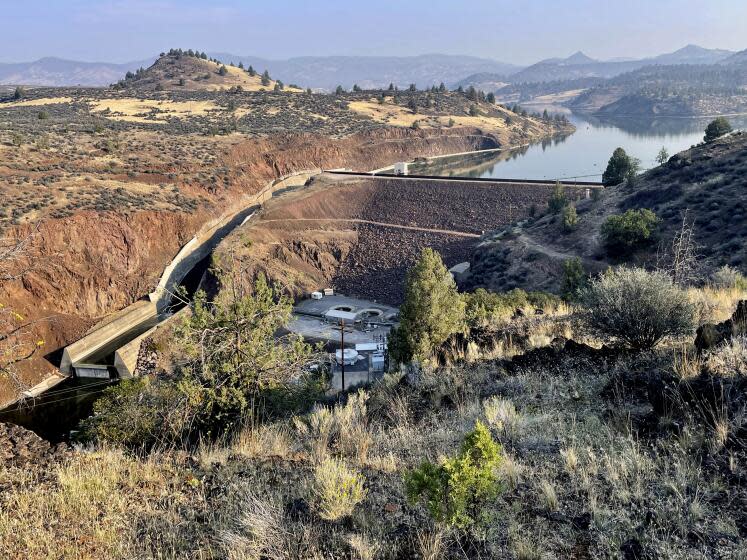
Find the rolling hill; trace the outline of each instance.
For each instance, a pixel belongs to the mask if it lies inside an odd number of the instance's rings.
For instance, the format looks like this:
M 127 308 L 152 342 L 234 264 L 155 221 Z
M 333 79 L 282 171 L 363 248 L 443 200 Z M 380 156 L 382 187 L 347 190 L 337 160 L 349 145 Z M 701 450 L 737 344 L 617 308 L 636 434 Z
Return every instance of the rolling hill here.
M 709 65 L 718 63 L 738 62 L 740 53 L 719 49 L 707 49 L 692 44 L 676 51 L 648 58 L 601 61 L 592 59 L 580 51 L 566 58 L 553 58 L 544 60 L 509 75 L 505 74 L 480 73 L 471 75 L 461 80 L 456 84 L 465 87 L 471 86 L 486 91 L 496 91 L 495 85 L 511 83 L 514 91 L 520 91 L 528 84 L 549 83 L 561 83 L 552 93 L 564 91 L 562 82 L 595 78 L 611 78 L 647 67 L 662 65 Z M 519 95 L 521 99 L 529 95 Z M 572 86 L 565 90 L 576 89 Z
M 477 73 L 506 74 L 520 70 L 519 66 L 494 60 L 469 56 L 436 54 L 404 57 L 350 56 L 300 57 L 283 60 L 271 60 L 248 56 L 241 56 L 225 53 L 208 53 L 213 57 L 223 61 L 243 62 L 245 66 L 252 65 L 259 70 L 269 69 L 271 74 L 290 84 L 298 84 L 302 86 L 331 91 L 339 84 L 350 89 L 355 83 L 365 89 L 372 89 L 386 87 L 391 83 L 403 88 L 414 82 L 422 88 L 442 83 L 452 84 L 466 75 Z
M 227 65 L 211 60 L 173 50 L 161 56 L 149 68 L 126 74 L 125 80 L 120 80 L 114 87 L 121 88 L 132 88 L 142 91 L 159 91 L 163 90 L 178 91 L 212 91 L 239 87 L 246 91 L 271 91 L 277 83 L 270 79 L 265 79 L 257 72 L 250 73 L 248 69 Z

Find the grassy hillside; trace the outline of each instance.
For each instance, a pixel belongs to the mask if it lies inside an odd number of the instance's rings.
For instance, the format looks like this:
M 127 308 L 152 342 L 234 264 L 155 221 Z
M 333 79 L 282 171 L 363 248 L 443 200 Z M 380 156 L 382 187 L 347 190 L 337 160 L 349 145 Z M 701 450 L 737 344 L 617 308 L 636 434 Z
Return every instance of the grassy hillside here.
M 263 79 L 259 73 L 218 61 L 200 57 L 197 53 L 189 54 L 173 50 L 158 58 L 149 68 L 132 73 L 128 73 L 125 79 L 117 83 L 116 87 L 146 91 L 178 90 L 189 91 L 212 91 L 235 88 L 240 88 L 246 91 L 272 91 L 278 83 L 271 79 Z M 289 88 L 295 91 L 301 91 L 297 88 Z
M 570 558 L 738 558 L 746 534 L 744 421 L 738 412 L 741 377 L 697 377 L 700 366 L 688 341 L 645 353 L 554 340 L 559 335 L 590 342 L 563 308 L 541 316 L 507 319 L 489 356 L 444 368 L 392 373 L 377 385 L 334 401 L 289 402 L 287 416 L 248 425 L 226 438 L 182 447 L 134 452 L 103 442 L 87 453 L 56 449 L 17 433 L 0 466 L 0 553 L 8 557 L 163 558 L 391 559 Z M 487 427 L 488 437 L 498 444 L 493 497 L 477 501 L 468 511 L 473 521 L 464 525 L 435 520 L 424 503 L 408 499 L 408 477 L 425 462 L 435 465 L 458 455 L 478 422 Z M 114 437 L 142 429 L 161 430 L 163 403 L 148 401 L 146 409 L 124 407 L 114 413 L 120 423 Z M 717 383 L 731 395 L 714 418 L 709 403 L 689 396 L 705 383 Z M 741 291 L 703 293 L 723 305 L 717 311 L 728 316 Z M 131 382 L 135 395 L 148 383 Z M 451 488 L 470 484 L 468 475 Z
M 590 273 L 620 261 L 654 265 L 658 254 L 668 249 L 686 214 L 688 222 L 692 222 L 701 276 L 705 277 L 718 267 L 727 264 L 747 272 L 747 134 L 737 133 L 710 143 L 698 145 L 671 158 L 668 162 L 641 175 L 632 187 L 625 184 L 607 188 L 598 199 L 574 201 L 579 223 L 570 231 L 563 231 L 561 214 L 553 215 L 545 209 L 538 209 L 537 217 L 521 225 L 488 237 L 474 255 L 470 286 L 485 286 L 500 290 L 521 287 L 559 291 L 562 278 L 562 261 L 579 256 Z M 660 219 L 655 241 L 643 249 L 613 258 L 608 254 L 603 245 L 600 230 L 606 219 L 630 209 L 651 209 Z

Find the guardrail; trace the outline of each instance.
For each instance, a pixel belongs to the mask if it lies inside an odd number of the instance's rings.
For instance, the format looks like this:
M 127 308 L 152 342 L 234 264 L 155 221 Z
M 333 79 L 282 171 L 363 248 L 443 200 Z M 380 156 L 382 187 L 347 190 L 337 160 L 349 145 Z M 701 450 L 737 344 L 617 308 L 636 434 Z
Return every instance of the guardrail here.
M 475 182 L 492 183 L 525 184 L 547 185 L 552 186 L 558 184 L 562 186 L 571 187 L 602 188 L 605 186 L 600 182 L 581 181 L 551 180 L 523 179 L 509 178 L 476 177 L 442 176 L 411 174 L 404 175 L 391 173 L 369 172 L 343 171 L 341 170 L 325 170 L 324 173 L 336 175 L 375 177 L 394 179 L 420 179 L 446 181 L 454 181 Z

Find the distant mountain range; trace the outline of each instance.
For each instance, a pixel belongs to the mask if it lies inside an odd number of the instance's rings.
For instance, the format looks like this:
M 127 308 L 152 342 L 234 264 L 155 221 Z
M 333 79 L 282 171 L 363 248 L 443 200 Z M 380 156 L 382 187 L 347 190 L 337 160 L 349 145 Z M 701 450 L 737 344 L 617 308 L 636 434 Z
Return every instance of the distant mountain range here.
M 350 56 L 300 57 L 283 60 L 272 60 L 249 56 L 241 56 L 225 53 L 207 53 L 213 57 L 225 62 L 243 63 L 245 67 L 251 65 L 258 71 L 268 69 L 272 76 L 281 79 L 287 84 L 294 84 L 317 89 L 334 90 L 338 84 L 350 89 L 355 84 L 365 89 L 387 87 L 391 82 L 402 88 L 414 83 L 422 88 L 441 84 L 452 84 L 467 75 L 477 73 L 508 74 L 518 71 L 521 67 L 499 61 L 469 56 L 434 54 L 404 57 Z
M 0 84 L 12 84 L 46 86 L 105 86 L 118 81 L 129 71 L 134 71 L 141 67 L 148 67 L 155 61 L 157 57 L 120 64 L 101 62 L 81 62 L 52 57 L 46 57 L 33 62 L 21 63 L 0 63 Z
M 581 52 L 577 52 L 567 58 L 561 59 L 556 58 L 544 60 L 514 73 L 507 74 L 482 74 L 470 76 L 461 80 L 457 85 L 467 86 L 472 85 L 480 89 L 487 89 L 481 86 L 482 83 L 509 82 L 513 84 L 547 82 L 595 77 L 600 78 L 610 78 L 648 66 L 657 65 L 674 65 L 683 64 L 694 65 L 713 64 L 722 62 L 728 63 L 730 58 L 739 54 L 727 50 L 702 48 L 696 45 L 688 45 L 679 50 L 654 57 L 634 60 L 623 60 L 601 61 L 593 59 Z
M 736 63 L 747 60 L 747 50 L 738 53 L 717 49 L 707 49 L 694 45 L 689 45 L 674 52 L 638 60 L 618 59 L 600 61 L 578 52 L 566 58 L 554 58 L 543 60 L 528 67 L 523 67 L 490 59 L 469 56 L 434 54 L 407 57 L 349 56 L 300 57 L 278 60 L 216 52 L 208 54 L 226 63 L 251 65 L 258 71 L 269 70 L 272 76 L 290 84 L 324 90 L 333 90 L 338 84 L 350 89 L 354 83 L 363 88 L 387 87 L 391 82 L 401 87 L 414 83 L 422 88 L 443 82 L 450 87 L 473 85 L 481 89 L 493 91 L 507 84 L 532 83 L 585 78 L 610 78 L 651 65 Z M 103 62 L 82 62 L 50 57 L 27 63 L 0 64 L 0 84 L 10 84 L 56 86 L 106 86 L 122 79 L 127 72 L 150 66 L 158 57 L 119 64 Z

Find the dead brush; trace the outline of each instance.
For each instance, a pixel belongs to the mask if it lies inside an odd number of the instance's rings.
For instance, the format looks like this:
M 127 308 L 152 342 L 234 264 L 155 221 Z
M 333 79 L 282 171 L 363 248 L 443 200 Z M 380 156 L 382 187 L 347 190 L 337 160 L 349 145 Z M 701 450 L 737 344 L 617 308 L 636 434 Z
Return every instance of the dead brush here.
M 286 529 L 287 525 L 280 506 L 274 502 L 262 499 L 255 495 L 251 494 L 243 498 L 243 513 L 239 521 L 239 525 L 236 529 L 220 531 L 218 535 L 218 539 L 229 560 L 250 560 L 258 558 L 266 558 L 270 560 L 282 560 L 289 557 L 288 541 L 291 536 L 290 532 Z
M 250 458 L 269 457 L 276 457 L 287 458 L 295 452 L 289 429 L 285 426 L 272 424 L 274 425 L 261 425 L 252 429 L 245 429 L 241 431 L 231 447 L 233 451 L 239 454 Z
M 547 511 L 552 512 L 558 511 L 559 507 L 559 501 L 555 487 L 552 482 L 544 478 L 539 485 L 539 494 L 542 504 Z
M 697 354 L 691 345 L 678 345 L 672 349 L 672 368 L 676 376 L 683 380 L 695 378 L 700 374 L 703 364 L 701 357 Z
M 313 460 L 318 463 L 324 459 L 330 452 L 353 458 L 360 464 L 365 464 L 372 441 L 368 425 L 366 403 L 369 397 L 365 391 L 360 390 L 356 394 L 350 395 L 345 405 L 337 405 L 333 408 L 318 406 L 309 414 L 304 417 L 294 417 L 293 422 L 297 433 Z
M 356 554 L 359 560 L 374 560 L 378 555 L 381 549 L 381 545 L 370 537 L 364 534 L 353 534 L 348 537 L 348 543 L 350 547 Z
M 502 441 L 507 442 L 514 442 L 518 437 L 521 420 L 521 415 L 516 409 L 514 403 L 510 400 L 495 396 L 487 399 L 483 402 L 483 411 L 488 424 L 498 432 L 501 436 Z
M 708 373 L 712 375 L 728 378 L 740 375 L 747 375 L 747 336 L 737 336 L 728 341 L 709 353 L 705 360 L 705 368 Z
M 441 560 L 444 556 L 446 544 L 446 536 L 443 529 L 438 528 L 434 530 L 428 530 L 418 529 L 415 538 L 415 544 L 420 556 L 424 560 Z

